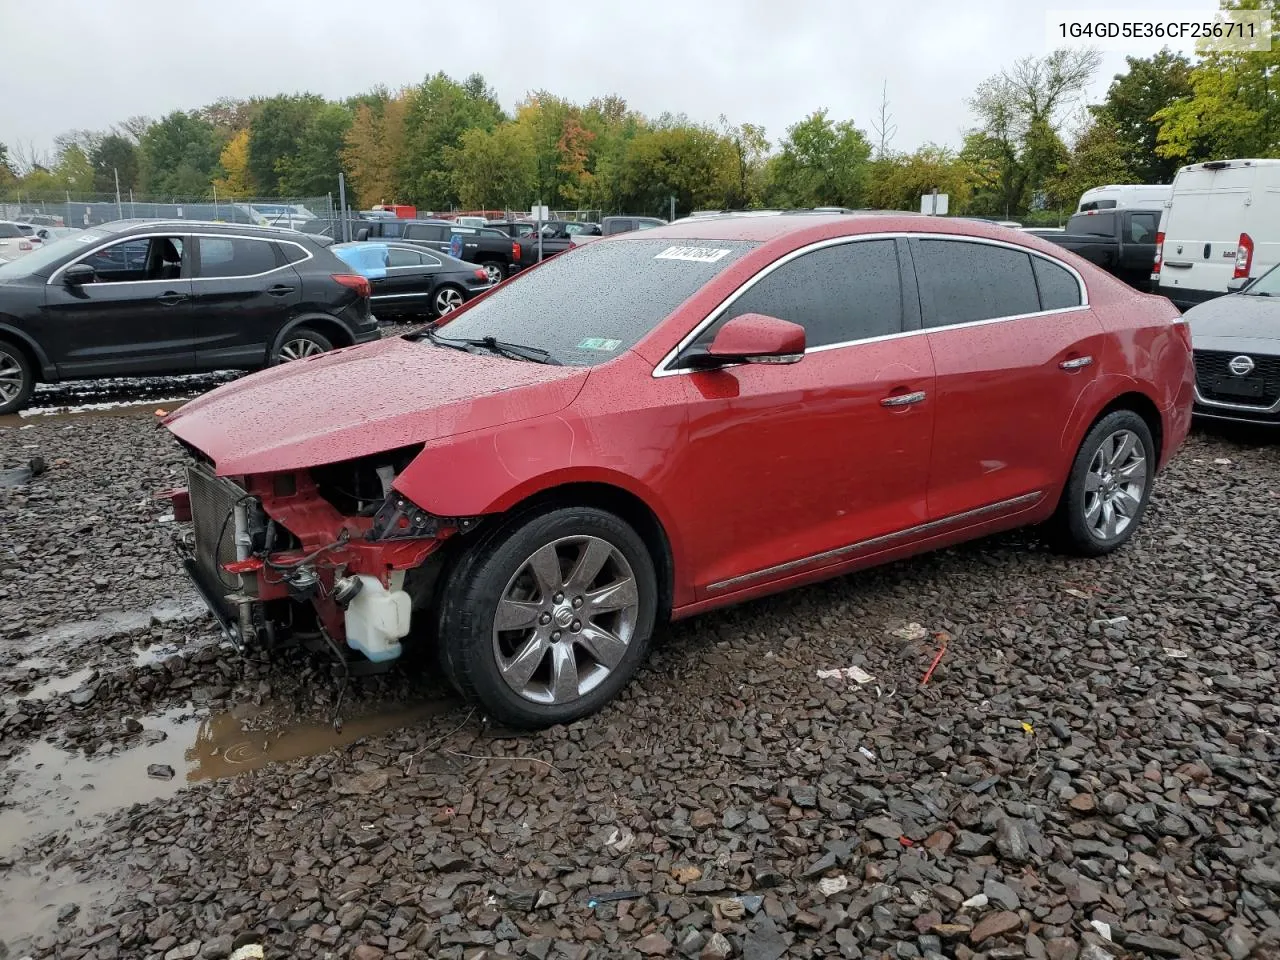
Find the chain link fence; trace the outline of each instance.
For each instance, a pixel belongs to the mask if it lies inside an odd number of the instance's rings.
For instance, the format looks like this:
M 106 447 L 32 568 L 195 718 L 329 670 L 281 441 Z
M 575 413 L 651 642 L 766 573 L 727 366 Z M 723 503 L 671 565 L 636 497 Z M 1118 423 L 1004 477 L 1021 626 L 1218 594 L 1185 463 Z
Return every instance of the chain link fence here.
M 279 197 L 225 198 L 212 194 L 200 197 L 180 197 L 125 194 L 66 194 L 62 197 L 33 197 L 18 191 L 0 192 L 0 219 L 12 220 L 29 219 L 51 226 L 85 228 L 120 219 L 180 219 L 279 226 L 297 228 L 314 219 L 331 220 L 340 215 L 332 195 L 316 197 Z

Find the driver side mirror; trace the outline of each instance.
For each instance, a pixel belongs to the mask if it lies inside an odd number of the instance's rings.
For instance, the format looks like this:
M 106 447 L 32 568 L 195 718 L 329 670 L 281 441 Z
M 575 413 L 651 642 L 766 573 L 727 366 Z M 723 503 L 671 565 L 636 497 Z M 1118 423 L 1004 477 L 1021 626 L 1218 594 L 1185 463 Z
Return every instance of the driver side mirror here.
M 62 274 L 63 283 L 69 286 L 78 286 L 96 281 L 96 271 L 93 266 L 86 263 L 76 263 L 66 268 Z
M 689 352 L 687 356 L 694 365 L 700 367 L 712 367 L 735 363 L 759 363 L 792 364 L 803 359 L 806 347 L 805 330 L 801 325 L 768 315 L 749 313 L 732 318 L 722 326 L 709 345 Z
M 1228 281 L 1227 288 L 1227 293 L 1237 293 L 1242 291 L 1251 283 L 1251 278 L 1233 278 Z
M 357 231 L 355 238 L 358 241 L 366 241 L 369 239 L 370 233 L 368 228 L 362 228 Z

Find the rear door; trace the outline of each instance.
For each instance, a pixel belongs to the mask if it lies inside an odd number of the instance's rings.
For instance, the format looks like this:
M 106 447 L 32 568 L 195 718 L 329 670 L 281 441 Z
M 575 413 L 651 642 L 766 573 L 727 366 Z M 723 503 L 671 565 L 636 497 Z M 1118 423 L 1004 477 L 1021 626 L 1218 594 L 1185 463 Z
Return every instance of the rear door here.
M 401 313 L 428 312 L 429 300 L 434 284 L 433 277 L 441 268 L 441 261 L 425 250 L 420 252 L 403 248 L 389 247 L 385 277 L 372 281 L 374 312 Z
M 993 518 L 1035 505 L 1065 480 L 1062 437 L 1076 404 L 1094 378 L 1102 345 L 1103 329 L 1085 303 L 1077 275 L 1059 262 L 1011 245 L 960 238 L 918 238 L 910 241 L 924 318 L 936 371 L 935 425 L 929 472 L 928 513 L 934 522 L 980 512 Z
M 302 300 L 302 282 L 277 243 L 263 238 L 205 235 L 196 237 L 198 261 L 192 284 L 196 311 L 196 363 L 198 369 L 243 369 L 265 365 L 274 337 Z M 306 252 L 299 244 L 289 244 Z
M 1131 285 L 1144 290 L 1150 289 L 1150 277 L 1154 263 L 1156 238 L 1159 228 L 1160 213 L 1156 211 L 1125 211 L 1120 213 L 1120 224 L 1119 258 L 1116 275 Z
M 1230 166 L 1216 169 L 1192 168 L 1179 172 L 1163 227 L 1164 240 L 1159 292 L 1184 308 L 1225 292 L 1234 273 L 1237 248 L 1252 201 L 1254 167 Z
M 796 364 L 751 364 L 687 373 L 690 443 L 680 462 L 689 470 L 688 482 L 707 507 L 706 522 L 687 532 L 700 596 L 718 596 L 851 559 L 876 549 L 879 539 L 925 522 L 928 465 L 933 422 L 933 361 L 924 335 L 899 336 L 916 322 L 914 296 L 904 296 L 897 240 L 869 238 L 815 249 L 781 264 L 742 292 L 693 343 L 708 344 L 725 321 L 746 313 L 761 313 L 799 323 L 806 328 L 807 351 Z
M 184 373 L 194 369 L 194 316 L 191 300 L 191 240 L 182 233 L 120 240 L 73 261 L 93 266 L 97 275 L 93 282 L 68 287 L 61 279 L 64 267 L 54 273 L 46 289 L 47 334 L 42 338 L 61 378 Z

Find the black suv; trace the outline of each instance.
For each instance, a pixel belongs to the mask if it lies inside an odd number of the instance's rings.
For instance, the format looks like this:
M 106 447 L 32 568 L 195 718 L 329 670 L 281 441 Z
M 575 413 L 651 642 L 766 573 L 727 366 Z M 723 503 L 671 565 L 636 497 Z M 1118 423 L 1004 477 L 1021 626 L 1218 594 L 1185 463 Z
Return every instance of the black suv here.
M 379 338 L 379 329 L 370 309 L 370 284 L 312 238 L 286 229 L 187 221 L 123 220 L 64 237 L 0 267 L 0 415 L 24 406 L 37 383 L 99 377 L 169 375 L 224 369 L 249 370 Z

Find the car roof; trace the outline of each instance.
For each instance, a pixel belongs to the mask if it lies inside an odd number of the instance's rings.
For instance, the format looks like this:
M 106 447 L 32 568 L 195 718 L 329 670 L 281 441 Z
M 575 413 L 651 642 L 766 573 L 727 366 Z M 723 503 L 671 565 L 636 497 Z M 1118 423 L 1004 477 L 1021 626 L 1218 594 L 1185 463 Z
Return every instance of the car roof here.
M 766 242 L 797 234 L 819 234 L 831 236 L 878 232 L 921 231 L 923 222 L 928 222 L 930 232 L 972 232 L 983 236 L 988 225 L 973 221 L 962 221 L 969 230 L 957 229 L 958 221 L 926 216 L 917 213 L 871 211 L 848 214 L 796 213 L 768 213 L 757 215 L 739 215 L 729 214 L 688 219 L 641 232 L 616 235 L 618 241 L 664 238 L 714 240 L 737 240 Z M 1005 228 L 997 228 L 993 236 L 1006 236 L 1010 231 Z
M 221 232 L 257 236 L 267 239 L 296 239 L 302 237 L 310 238 L 308 234 L 285 227 L 265 226 L 243 223 L 231 223 L 223 221 L 206 221 L 190 219 L 139 219 L 111 221 L 100 225 L 96 228 L 111 233 L 124 233 L 134 231 L 168 228 L 177 228 L 185 231 L 194 230 L 217 233 Z

